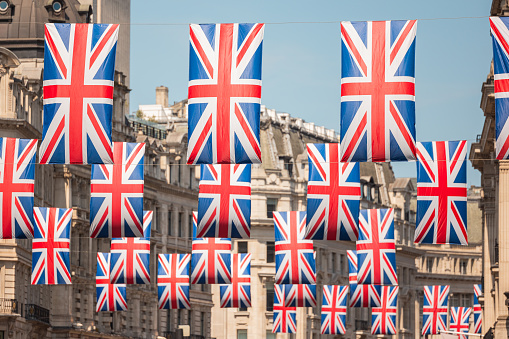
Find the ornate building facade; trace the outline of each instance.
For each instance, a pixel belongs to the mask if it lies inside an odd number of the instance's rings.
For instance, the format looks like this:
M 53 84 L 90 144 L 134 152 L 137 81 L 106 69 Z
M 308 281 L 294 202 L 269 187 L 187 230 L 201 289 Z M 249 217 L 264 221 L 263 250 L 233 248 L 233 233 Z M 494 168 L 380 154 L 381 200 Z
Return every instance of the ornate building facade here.
M 509 161 L 497 161 L 495 155 L 495 104 L 493 62 L 486 80 L 482 85 L 482 94 L 480 107 L 484 114 L 485 118 L 481 134 L 477 136 L 477 142 L 472 145 L 470 155 L 473 167 L 481 172 L 481 181 L 482 191 L 479 205 L 482 211 L 482 234 L 483 250 L 482 265 L 483 287 L 483 297 L 479 300 L 483 309 L 483 331 L 487 338 L 509 338 L 509 217 L 508 213 L 509 207 L 508 193 L 509 185 Z M 509 4 L 507 0 L 493 0 L 490 12 L 490 16 L 509 16 Z
M 272 334 L 274 279 L 275 271 L 273 211 L 305 210 L 308 172 L 306 143 L 338 142 L 338 135 L 332 130 L 318 126 L 262 106 L 261 127 L 262 164 L 252 166 L 252 189 L 251 240 L 234 240 L 233 252 L 252 253 L 251 270 L 252 307 L 245 309 L 231 308 L 221 309 L 218 286 L 212 286 L 214 308 L 212 313 L 211 334 L 216 339 L 239 338 L 328 338 L 332 336 L 320 334 L 321 284 L 337 284 L 348 285 L 348 263 L 345 250 L 355 249 L 355 242 L 315 241 L 318 292 L 316 308 L 299 308 L 297 312 L 298 333 L 294 335 Z M 471 198 L 468 206 L 469 220 L 469 246 L 434 246 L 417 245 L 413 243 L 415 226 L 417 186 L 415 178 L 396 178 L 389 163 L 361 163 L 361 209 L 391 207 L 395 209 L 395 233 L 397 244 L 397 255 L 396 259 L 400 289 L 398 308 L 398 338 L 420 338 L 422 323 L 423 285 L 451 285 L 451 306 L 469 305 L 473 303 L 473 283 L 480 283 L 481 266 L 480 226 L 481 222 L 476 198 Z M 141 105 L 140 109 L 148 116 L 165 116 L 160 121 L 169 121 L 168 139 L 173 133 L 180 135 L 186 131 L 187 101 L 183 100 L 168 107 L 163 99 L 156 94 L 156 105 Z M 354 308 L 347 311 L 347 333 L 344 338 L 371 338 L 371 318 L 370 309 Z
M 151 244 L 151 285 L 127 285 L 128 312 L 96 312 L 95 270 L 97 252 L 109 252 L 111 242 L 107 239 L 89 239 L 90 166 L 66 165 L 36 165 L 35 188 L 35 206 L 72 208 L 71 256 L 72 285 L 31 286 L 31 240 L 0 240 L 0 338 L 152 338 L 174 334 L 178 326 L 187 327 L 195 338 L 209 338 L 212 298 L 209 287 L 193 286 L 191 290 L 192 310 L 169 311 L 157 309 L 157 254 L 191 252 L 191 213 L 197 206 L 198 183 L 193 169 L 180 165 L 186 152 L 184 134 L 173 134 L 166 139 L 166 134 L 150 133 L 152 127 L 149 122 L 125 120 L 128 113 L 127 96 L 130 91 L 122 72 L 115 71 L 113 115 L 113 140 L 146 143 L 144 209 L 154 211 Z M 89 22 L 92 8 L 75 0 L 7 0 L 8 8 L 0 11 L 0 136 L 40 139 L 42 134 L 42 88 L 44 33 L 44 22 Z
M 334 131 L 263 107 L 261 119 L 261 136 L 263 164 L 254 166 L 252 185 L 252 239 L 234 242 L 234 251 L 252 252 L 252 309 L 220 309 L 217 286 L 195 285 L 191 287 L 192 310 L 163 311 L 157 310 L 156 271 L 158 253 L 190 252 L 191 245 L 191 212 L 197 208 L 198 185 L 196 168 L 185 165 L 187 133 L 187 100 L 168 106 L 167 89 L 159 88 L 156 105 L 149 117 L 164 117 L 152 123 L 129 115 L 126 103 L 129 87 L 122 72 L 115 72 L 113 127 L 113 141 L 145 142 L 146 146 L 144 208 L 154 212 L 151 246 L 151 285 L 129 285 L 127 291 L 128 312 L 95 312 L 95 258 L 98 251 L 109 252 L 109 240 L 89 239 L 90 166 L 36 165 L 35 205 L 72 208 L 71 258 L 72 286 L 30 286 L 31 264 L 31 244 L 29 240 L 0 240 L 0 338 L 114 338 L 122 337 L 149 338 L 174 336 L 178 327 L 183 327 L 195 338 L 276 338 L 272 333 L 272 304 L 275 269 L 273 223 L 270 215 L 271 211 L 306 210 L 307 158 L 305 144 L 311 142 L 338 142 L 338 137 Z M 451 284 L 453 301 L 464 304 L 473 298 L 471 284 L 479 282 L 481 249 L 475 244 L 465 247 L 416 246 L 412 243 L 415 224 L 415 182 L 410 179 L 396 179 L 389 163 L 379 164 L 361 164 L 362 208 L 394 207 L 396 211 L 397 265 L 401 293 L 398 308 L 398 338 L 420 338 L 422 291 L 423 284 Z M 0 13 L 0 136 L 41 139 L 42 123 L 43 22 L 89 22 L 93 9 L 75 0 L 8 0 L 9 7 Z M 316 241 L 318 284 L 348 284 L 348 266 L 346 250 L 355 248 L 355 243 Z M 298 309 L 298 338 L 321 338 L 320 331 L 321 292 L 319 288 L 319 307 Z M 370 309 L 349 309 L 347 319 L 347 338 L 370 337 Z M 62 5 L 59 12 L 52 6 L 55 1 Z M 470 230 L 475 227 L 475 223 L 469 223 Z

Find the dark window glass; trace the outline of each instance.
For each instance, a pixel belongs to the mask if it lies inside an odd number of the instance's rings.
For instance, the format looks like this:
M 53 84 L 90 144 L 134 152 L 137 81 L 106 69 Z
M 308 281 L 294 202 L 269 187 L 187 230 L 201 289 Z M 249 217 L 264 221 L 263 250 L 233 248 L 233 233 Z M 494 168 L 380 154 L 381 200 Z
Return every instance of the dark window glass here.
M 237 246 L 238 248 L 237 253 L 248 253 L 248 242 L 246 241 L 239 241 L 237 242 Z
M 159 228 L 159 227 L 160 211 L 159 207 L 156 207 L 155 212 L 153 215 L 152 230 L 158 230 Z
M 241 329 L 237 330 L 237 339 L 247 339 L 247 330 L 245 329 Z
M 178 220 L 178 235 L 179 237 L 183 237 L 183 228 L 182 221 L 183 223 L 182 217 L 183 219 L 183 213 L 179 213 Z
M 273 311 L 274 293 L 274 285 L 272 284 L 266 284 L 266 311 L 272 312 Z
M 171 310 L 167 310 L 167 331 L 171 331 L 172 327 L 171 324 L 172 326 L 172 321 L 171 317 L 172 315 Z
M 266 259 L 267 263 L 274 263 L 275 261 L 275 243 L 273 242 L 267 242 L 266 245 Z
M 201 336 L 205 336 L 205 321 L 206 313 L 202 312 L 201 315 L 201 319 L 200 334 Z
M 277 210 L 277 199 L 272 198 L 268 198 L 267 201 L 267 218 L 273 218 L 273 212 Z
M 292 177 L 293 175 L 293 164 L 289 162 L 285 162 L 284 167 L 288 172 L 289 177 Z M 288 159 L 287 161 L 289 161 Z
M 168 214 L 168 235 L 172 236 L 172 213 L 169 209 Z
M 177 185 L 180 186 L 181 184 L 181 167 L 183 167 L 179 165 L 181 165 L 181 161 L 179 160 L 177 164 Z

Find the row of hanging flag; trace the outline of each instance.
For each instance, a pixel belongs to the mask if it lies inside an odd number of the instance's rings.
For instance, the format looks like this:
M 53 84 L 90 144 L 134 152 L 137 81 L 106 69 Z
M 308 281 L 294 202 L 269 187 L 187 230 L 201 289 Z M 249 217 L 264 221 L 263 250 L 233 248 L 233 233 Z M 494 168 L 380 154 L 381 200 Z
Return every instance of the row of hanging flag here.
M 467 189 L 466 166 L 467 142 L 463 141 L 449 142 L 437 142 L 417 143 L 418 158 L 417 169 L 417 206 L 415 243 L 442 244 L 468 244 L 467 225 Z M 303 218 L 303 238 L 311 240 L 333 240 L 358 241 L 364 219 L 360 218 L 360 207 L 361 191 L 359 163 L 339 163 L 339 144 L 329 144 L 307 144 L 307 150 L 309 167 L 307 189 L 307 218 Z M 251 199 L 251 164 L 208 164 L 201 166 L 198 208 L 198 237 L 211 237 L 250 238 Z
M 447 329 L 448 301 L 450 286 L 446 285 L 444 286 L 424 286 L 423 322 L 422 336 L 436 334 Z M 469 319 L 473 309 L 470 307 L 450 307 L 451 314 L 449 330 L 456 332 L 463 332 L 465 333 L 469 331 Z M 473 307 L 474 321 L 474 333 L 482 333 L 482 310 L 479 301 L 479 297 L 482 296 L 482 284 L 474 284 L 474 303 Z
M 467 220 L 466 141 L 453 142 L 433 142 L 417 144 L 419 159 L 417 167 L 417 213 L 415 243 L 450 244 L 467 244 Z M 338 163 L 339 144 L 307 144 L 309 163 L 307 201 L 307 216 L 303 230 L 305 239 L 358 241 L 361 190 L 359 163 Z M 91 171 L 90 238 L 131 237 L 142 237 L 145 144 L 114 142 L 114 164 L 94 164 Z M 201 165 L 198 208 L 198 237 L 238 238 L 249 238 L 251 223 L 251 164 L 214 164 Z M 0 138 L 0 167 L 2 171 L 0 190 L 2 194 L 2 224 L 0 238 L 32 238 L 34 226 L 34 163 L 37 141 L 33 139 Z
M 34 218 L 36 222 L 36 226 L 32 243 L 32 270 L 31 285 L 44 284 L 48 285 L 65 284 L 71 284 L 70 263 L 70 243 L 71 221 L 73 214 L 73 209 L 34 207 Z M 137 238 L 131 237 L 111 238 L 111 253 L 99 253 L 97 259 L 97 286 L 105 284 L 105 279 L 114 284 L 150 284 L 150 239 L 153 211 L 144 211 L 143 226 L 143 237 Z M 98 298 L 100 294 L 98 289 Z
M 423 323 L 422 336 L 437 334 L 448 329 L 460 333 L 468 333 L 470 327 L 469 323 L 472 307 L 450 307 L 450 318 L 449 327 L 447 325 L 449 286 L 424 286 Z M 297 307 L 316 307 L 316 288 L 310 289 L 311 285 L 274 285 L 274 310 L 273 333 L 296 333 L 297 326 L 296 317 Z M 321 334 L 346 334 L 346 321 L 348 289 L 350 288 L 350 307 L 352 307 L 352 286 L 323 285 L 323 299 L 321 309 Z M 375 286 L 377 292 L 373 295 L 371 307 L 371 335 L 392 335 L 397 334 L 396 320 L 397 312 L 397 302 L 399 290 L 399 286 Z M 474 303 L 473 308 L 474 320 L 474 333 L 482 333 L 482 311 L 478 299 L 482 294 L 481 285 L 474 285 Z
M 113 147 L 114 164 L 94 164 L 91 169 L 90 216 L 90 238 L 143 237 L 143 215 L 144 165 L 145 143 L 132 143 L 114 142 Z M 31 139 L 0 138 L 0 170 L 1 220 L 0 239 L 7 239 L 17 238 L 22 239 L 34 238 L 34 228 L 38 226 L 37 215 L 34 211 L 34 191 L 35 159 L 37 140 Z
M 338 162 L 387 161 L 411 161 L 419 157 L 415 129 L 415 68 L 416 20 L 403 21 L 341 22 L 341 148 Z M 188 164 L 261 163 L 260 130 L 261 76 L 264 23 L 249 24 L 190 24 L 190 41 L 188 103 Z M 118 24 L 56 24 L 45 24 L 44 86 L 44 110 L 43 133 L 39 160 L 41 164 L 112 164 L 114 160 L 111 134 L 115 55 L 118 35 Z M 491 16 L 490 23 L 493 41 L 496 113 L 496 159 L 509 159 L 509 84 L 509 18 Z

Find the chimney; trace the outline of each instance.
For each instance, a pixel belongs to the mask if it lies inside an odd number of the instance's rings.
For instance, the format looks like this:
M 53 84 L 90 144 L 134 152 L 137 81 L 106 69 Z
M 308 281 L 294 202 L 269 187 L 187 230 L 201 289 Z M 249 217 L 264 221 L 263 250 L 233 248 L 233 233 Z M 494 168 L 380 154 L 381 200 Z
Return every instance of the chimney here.
M 159 104 L 166 108 L 168 107 L 168 88 L 164 86 L 158 86 L 160 87 L 156 87 L 156 104 Z

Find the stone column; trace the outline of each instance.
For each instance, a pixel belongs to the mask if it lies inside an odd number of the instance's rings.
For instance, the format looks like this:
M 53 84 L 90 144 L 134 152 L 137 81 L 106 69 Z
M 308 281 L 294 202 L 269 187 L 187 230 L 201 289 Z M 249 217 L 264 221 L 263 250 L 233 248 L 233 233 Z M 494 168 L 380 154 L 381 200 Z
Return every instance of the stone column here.
M 72 325 L 72 319 L 74 300 L 73 285 L 57 285 L 51 287 L 52 307 L 50 311 L 50 321 L 53 327 L 68 327 Z M 54 182 L 54 206 L 57 206 L 61 208 L 69 208 L 71 205 L 71 198 L 72 194 L 71 181 L 72 175 L 68 171 L 67 167 L 65 167 L 60 171 L 56 171 Z
M 494 237 L 493 230 L 496 222 L 495 215 L 495 205 L 493 201 L 488 202 L 490 203 L 484 203 L 483 238 L 483 267 L 482 267 L 484 279 L 483 288 L 484 301 L 483 310 L 483 332 L 484 332 L 495 323 L 495 302 L 491 292 L 494 283 L 493 282 L 491 270 L 492 263 L 494 259 Z
M 168 212 L 169 206 L 166 204 L 162 204 L 161 207 L 161 211 L 160 216 L 161 214 L 161 219 L 159 222 L 161 229 L 159 230 L 162 235 L 168 235 Z
M 420 323 L 420 310 L 421 306 L 419 300 L 420 300 L 419 295 L 417 292 L 414 297 L 414 338 L 416 339 L 420 339 L 421 335 L 420 334 L 422 330 L 419 325 Z
M 397 309 L 398 315 L 396 321 L 396 333 L 397 337 L 402 337 L 401 333 L 403 332 L 404 334 L 403 328 L 404 330 L 404 320 L 405 316 L 409 316 L 404 314 L 405 310 L 406 298 L 401 298 L 401 293 L 400 295 L 397 304 Z M 400 287 L 400 292 L 404 292 L 401 289 Z
M 506 298 L 503 292 L 509 292 L 509 161 L 499 161 L 499 197 L 498 210 L 499 216 L 498 220 L 499 244 L 499 275 L 498 312 L 497 322 L 495 332 L 495 339 L 501 338 L 508 339 L 508 309 L 505 304 Z

